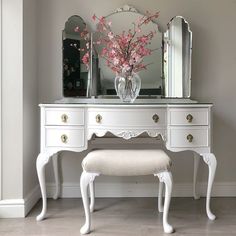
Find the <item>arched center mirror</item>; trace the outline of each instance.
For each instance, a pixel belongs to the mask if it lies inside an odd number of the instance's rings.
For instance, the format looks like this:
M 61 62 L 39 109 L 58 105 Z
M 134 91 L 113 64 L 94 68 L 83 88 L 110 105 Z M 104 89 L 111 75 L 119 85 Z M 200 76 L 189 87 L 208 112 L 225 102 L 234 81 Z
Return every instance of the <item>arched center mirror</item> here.
M 139 75 L 141 79 L 141 90 L 139 94 L 144 96 L 153 95 L 157 95 L 161 96 L 163 91 L 162 70 L 162 34 L 159 30 L 157 23 L 153 22 L 148 23 L 150 24 L 143 25 L 142 32 L 136 33 L 136 37 L 152 32 L 156 32 L 153 37 L 151 43 L 148 47 L 149 49 L 154 50 L 152 54 L 144 58 L 143 64 L 148 65 L 147 69 L 139 71 Z M 94 55 L 96 59 L 96 64 L 98 67 L 94 69 L 97 91 L 96 95 L 101 96 L 115 95 L 114 80 L 116 75 L 107 65 L 105 59 L 99 56 L 104 45 L 98 45 L 100 46 L 95 46 Z M 134 23 L 138 22 L 138 20 L 144 16 L 135 9 L 131 7 L 126 6 L 126 7 L 117 9 L 115 12 L 105 17 L 107 22 L 111 22 L 111 29 L 114 35 L 121 35 L 123 31 L 127 32 L 134 29 Z M 95 41 L 99 37 L 99 33 L 94 33 L 93 36 Z

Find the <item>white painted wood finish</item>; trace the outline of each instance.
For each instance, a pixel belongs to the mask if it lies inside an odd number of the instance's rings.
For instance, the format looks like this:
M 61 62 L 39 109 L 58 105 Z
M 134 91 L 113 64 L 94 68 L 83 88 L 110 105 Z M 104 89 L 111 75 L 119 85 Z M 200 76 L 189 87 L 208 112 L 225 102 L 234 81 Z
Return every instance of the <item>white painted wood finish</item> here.
M 80 232 L 82 235 L 90 233 L 91 223 L 91 212 L 93 212 L 94 208 L 94 197 L 93 184 L 96 176 L 97 176 L 101 175 L 97 173 L 91 173 L 87 172 L 84 170 L 81 175 L 80 182 L 81 192 L 82 198 L 85 214 L 85 222 L 83 226 L 81 227 Z M 168 223 L 168 216 L 170 203 L 171 199 L 172 187 L 173 183 L 172 176 L 171 172 L 165 171 L 153 175 L 158 177 L 161 183 L 165 184 L 165 195 L 164 208 L 162 205 L 161 208 L 163 212 L 163 224 L 164 232 L 167 233 L 172 233 L 174 232 L 174 228 Z M 88 190 L 88 186 L 90 190 L 91 200 L 90 204 L 89 206 Z
M 96 103 L 66 104 L 53 104 L 41 104 L 41 152 L 38 157 L 37 162 L 37 169 L 43 201 L 43 208 L 41 213 L 36 219 L 41 220 L 45 217 L 46 209 L 45 166 L 49 161 L 51 156 L 61 151 L 70 150 L 68 151 L 81 152 L 87 149 L 87 144 L 94 134 L 100 137 L 104 136 L 108 131 L 116 136 L 128 139 L 138 136 L 143 133 L 147 133 L 151 137 L 161 136 L 168 150 L 175 152 L 190 150 L 202 157 L 209 168 L 209 173 L 206 204 L 207 215 L 211 220 L 215 217 L 210 210 L 210 200 L 212 185 L 214 178 L 216 166 L 216 160 L 214 154 L 211 153 L 211 104 L 186 103 L 182 104 L 147 104 L 140 103 L 136 104 L 100 104 Z M 196 199 L 196 181 L 198 162 L 195 160 L 194 179 L 194 196 Z M 55 199 L 59 194 L 58 173 L 55 173 L 56 183 L 56 187 Z M 53 163 L 57 165 L 56 158 Z
M 45 124 L 48 125 L 73 125 L 84 125 L 84 110 L 83 108 L 79 109 L 80 108 L 75 109 L 69 108 L 53 108 L 51 109 L 47 109 L 45 113 Z
M 173 125 L 184 125 L 188 126 L 201 125 L 208 125 L 209 119 L 208 114 L 209 116 L 209 112 L 208 109 L 204 108 L 185 108 L 187 109 L 181 108 L 172 108 L 170 111 L 170 124 Z M 190 120 L 187 119 L 188 115 L 191 115 L 192 117 L 191 123 Z

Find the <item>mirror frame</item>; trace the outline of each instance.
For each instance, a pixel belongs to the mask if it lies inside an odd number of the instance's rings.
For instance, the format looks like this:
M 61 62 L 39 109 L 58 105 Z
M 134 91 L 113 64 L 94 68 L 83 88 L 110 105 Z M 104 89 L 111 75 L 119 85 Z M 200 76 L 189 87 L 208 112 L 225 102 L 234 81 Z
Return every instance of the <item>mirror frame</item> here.
M 192 32 L 190 29 L 190 25 L 186 19 L 182 16 L 176 16 L 172 18 L 171 19 L 167 25 L 167 30 L 163 32 L 160 28 L 159 24 L 157 22 L 153 21 L 158 27 L 157 28 L 158 31 L 162 36 L 161 51 L 162 49 L 161 58 L 161 63 L 162 63 L 160 76 L 161 80 L 162 88 L 161 95 L 145 95 L 145 98 L 149 98 L 147 97 L 154 98 L 190 98 L 191 96 L 191 88 L 192 54 Z M 188 31 L 190 36 L 189 39 L 189 51 L 190 49 L 188 64 L 188 69 L 189 73 L 188 80 L 189 84 L 188 85 L 188 91 L 187 96 L 167 96 L 166 91 L 166 80 L 167 80 L 164 67 L 165 67 L 164 63 L 165 59 L 164 50 L 166 46 L 168 39 L 166 39 L 166 35 L 172 22 L 175 18 L 181 18 L 187 26 L 187 33 Z M 87 89 L 86 93 L 86 97 L 95 97 L 97 96 L 96 85 L 97 83 L 94 72 L 94 63 L 94 55 L 93 50 L 94 52 L 93 46 L 94 48 L 93 41 L 93 36 L 94 32 L 90 30 L 90 45 L 92 45 L 89 50 L 90 55 L 90 59 L 88 73 Z M 118 8 L 114 11 L 106 16 L 107 17 L 111 16 L 114 14 L 121 12 L 133 12 L 142 15 L 144 15 L 137 10 L 137 9 L 133 7 L 128 5 L 124 5 L 123 7 L 119 8 Z M 65 24 L 73 17 L 78 17 L 83 21 L 85 26 L 87 26 L 86 22 L 83 19 L 83 18 L 77 15 L 72 15 L 74 16 L 69 17 Z M 62 33 L 62 40 L 64 40 L 64 35 L 65 27 Z M 64 95 L 64 90 L 62 85 L 63 93 L 63 97 Z M 63 64 L 63 57 L 62 55 L 62 66 Z M 112 95 L 107 95 L 108 97 L 112 97 Z M 143 94 L 138 96 L 142 98 Z M 106 97 L 106 95 L 101 95 L 102 98 L 102 96 Z M 62 73 L 64 71 L 63 67 L 62 69 Z M 167 67 L 169 66 L 168 64 Z
M 192 32 L 190 28 L 190 26 L 187 20 L 182 16 L 177 15 L 172 18 L 171 19 L 167 25 L 168 26 L 167 30 L 163 33 L 164 37 L 163 53 L 164 61 L 163 65 L 164 77 L 165 82 L 164 85 L 165 85 L 164 90 L 165 94 L 164 95 L 165 98 L 190 98 L 191 96 L 191 81 L 192 53 Z M 189 58 L 187 68 L 188 66 L 188 78 L 181 78 L 185 81 L 188 81 L 187 89 L 189 90 L 183 91 L 181 96 L 172 95 L 171 93 L 168 97 L 169 91 L 166 90 L 166 83 L 167 85 L 169 79 L 168 76 L 170 73 L 171 79 L 169 80 L 172 80 L 173 74 L 173 69 L 172 71 L 173 66 L 173 62 L 174 58 L 169 56 L 169 52 L 167 52 L 167 56 L 165 57 L 165 49 L 169 47 L 170 44 L 170 47 L 172 43 L 170 38 L 170 27 L 174 20 L 179 18 L 186 24 L 187 28 L 187 32 L 189 33 Z M 165 75 L 165 62 L 167 65 L 167 75 Z M 182 86 L 183 88 L 183 90 L 184 90 L 184 82 Z M 184 96 L 185 91 L 187 95 L 185 96 Z M 183 71 L 183 66 L 182 68 L 182 73 Z M 182 58 L 183 60 L 183 56 L 182 54 Z M 167 58 L 167 62 L 166 59 L 164 58 Z

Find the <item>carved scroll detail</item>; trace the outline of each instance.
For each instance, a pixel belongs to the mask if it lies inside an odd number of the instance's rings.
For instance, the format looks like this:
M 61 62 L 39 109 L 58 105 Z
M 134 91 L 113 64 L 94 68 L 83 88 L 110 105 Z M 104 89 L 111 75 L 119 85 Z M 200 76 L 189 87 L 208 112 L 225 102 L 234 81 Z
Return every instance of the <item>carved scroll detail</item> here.
M 132 138 L 136 137 L 144 133 L 146 133 L 151 137 L 156 137 L 160 135 L 162 137 L 163 141 L 166 141 L 166 135 L 164 134 L 164 130 L 163 132 L 159 130 L 123 130 L 125 131 L 117 130 L 93 130 L 88 133 L 88 139 L 90 140 L 93 134 L 94 134 L 99 137 L 102 137 L 106 135 L 106 133 L 110 132 L 112 134 L 118 137 L 122 138 L 126 140 L 128 140 Z

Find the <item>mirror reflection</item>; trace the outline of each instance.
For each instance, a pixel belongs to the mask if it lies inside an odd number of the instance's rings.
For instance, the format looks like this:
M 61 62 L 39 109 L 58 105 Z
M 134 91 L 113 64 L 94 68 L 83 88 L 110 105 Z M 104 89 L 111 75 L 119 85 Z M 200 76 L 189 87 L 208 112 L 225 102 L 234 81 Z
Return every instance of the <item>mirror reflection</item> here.
M 188 23 L 182 16 L 175 16 L 168 24 L 167 32 L 163 33 L 159 31 L 158 26 L 154 21 L 144 27 L 143 26 L 141 34 L 144 34 L 153 31 L 157 32 L 154 36 L 149 46 L 150 49 L 154 50 L 152 54 L 144 58 L 144 64 L 149 64 L 146 70 L 142 70 L 138 73 L 141 79 L 141 90 L 139 95 L 151 96 L 151 95 L 170 98 L 189 98 L 191 95 L 191 67 L 192 45 L 192 34 Z M 65 97 L 100 96 L 108 96 L 112 97 L 116 95 L 114 81 L 116 74 L 107 65 L 104 59 L 98 56 L 102 49 L 102 45 L 94 45 L 92 52 L 85 45 L 93 41 L 95 43 L 99 36 L 97 32 L 89 33 L 86 25 L 82 18 L 78 16 L 71 16 L 65 24 L 63 32 L 63 93 Z M 144 16 L 131 7 L 122 7 L 106 17 L 111 24 L 112 31 L 116 34 L 120 34 L 124 31 L 127 31 L 133 27 L 133 23 L 139 18 Z M 83 62 L 85 54 L 89 54 L 87 65 Z
M 88 80 L 89 72 L 87 66 L 83 62 L 83 58 L 86 53 L 90 53 L 86 46 L 89 39 L 89 34 L 85 23 L 81 17 L 77 16 L 71 16 L 65 24 L 65 27 L 63 31 L 63 93 L 65 97 L 86 96 L 87 92 Z
M 191 65 L 192 43 L 192 33 L 189 28 L 189 24 L 187 22 L 182 16 L 177 16 L 172 19 L 168 25 L 168 29 L 164 35 L 164 67 L 165 89 L 165 97 L 172 97 L 185 98 L 190 97 L 191 93 Z
M 158 26 L 155 22 L 151 22 L 148 24 L 143 26 L 142 32 L 136 34 L 138 35 L 151 33 L 149 32 L 154 31 L 158 32 L 154 36 L 148 48 L 155 51 L 149 56 L 145 57 L 143 62 L 148 65 L 146 70 L 139 71 L 139 75 L 141 79 L 141 88 L 140 95 L 161 95 L 163 86 L 162 75 L 162 33 L 158 31 Z M 105 59 L 99 56 L 103 47 L 102 45 L 95 45 L 94 55 L 98 68 L 94 68 L 96 80 L 100 80 L 96 84 L 98 93 L 95 95 L 114 95 L 116 94 L 114 86 L 114 79 L 116 75 L 107 65 Z M 135 11 L 120 11 L 112 14 L 106 17 L 107 21 L 111 22 L 111 27 L 112 31 L 115 35 L 119 34 L 120 35 L 123 31 L 128 32 L 128 30 L 134 28 L 133 22 L 137 22 L 143 15 Z M 95 42 L 99 37 L 99 33 L 95 33 L 93 36 Z

